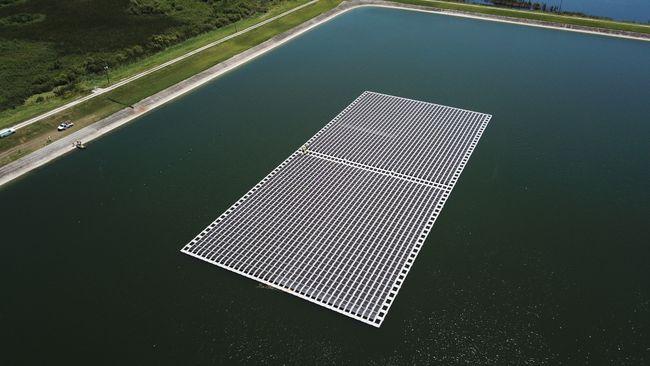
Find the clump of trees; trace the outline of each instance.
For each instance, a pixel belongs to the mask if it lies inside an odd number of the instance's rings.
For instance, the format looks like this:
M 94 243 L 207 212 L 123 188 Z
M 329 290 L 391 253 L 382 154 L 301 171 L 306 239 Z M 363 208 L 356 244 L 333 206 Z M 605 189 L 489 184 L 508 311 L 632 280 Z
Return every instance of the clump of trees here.
M 4 7 L 5 6 L 13 5 L 21 2 L 25 0 L 0 0 L 0 8 Z
M 1 18 L 0 19 L 0 25 L 7 26 L 17 26 L 24 25 L 41 21 L 45 19 L 45 15 L 36 13 L 20 13 Z

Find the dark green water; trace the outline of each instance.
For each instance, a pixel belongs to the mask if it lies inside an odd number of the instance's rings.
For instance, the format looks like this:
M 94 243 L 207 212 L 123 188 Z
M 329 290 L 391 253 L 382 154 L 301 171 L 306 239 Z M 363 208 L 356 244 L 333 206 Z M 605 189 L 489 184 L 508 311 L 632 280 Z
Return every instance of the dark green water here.
M 650 45 L 645 43 L 386 9 L 361 9 L 350 12 L 120 130 L 0 190 L 1 253 L 0 258 L 0 364 L 356 364 L 647 364 L 650 359 L 650 192 Z M 381 329 L 377 329 L 278 291 L 257 288 L 255 282 L 179 253 L 181 247 L 365 89 L 491 113 L 493 118 Z

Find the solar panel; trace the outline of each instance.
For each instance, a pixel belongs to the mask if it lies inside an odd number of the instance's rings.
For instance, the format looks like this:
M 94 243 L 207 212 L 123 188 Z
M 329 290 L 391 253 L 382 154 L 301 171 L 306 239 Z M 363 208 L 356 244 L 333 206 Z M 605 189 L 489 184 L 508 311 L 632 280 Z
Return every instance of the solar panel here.
M 381 325 L 425 240 L 491 116 L 480 113 L 371 92 L 364 92 L 302 147 L 290 156 L 182 249 L 187 254 L 277 288 L 377 327 Z

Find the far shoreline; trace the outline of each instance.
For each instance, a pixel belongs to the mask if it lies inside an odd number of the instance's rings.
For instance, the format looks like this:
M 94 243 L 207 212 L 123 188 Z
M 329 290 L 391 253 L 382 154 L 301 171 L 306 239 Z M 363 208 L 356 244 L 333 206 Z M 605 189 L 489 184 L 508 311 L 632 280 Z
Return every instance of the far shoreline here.
M 45 164 L 76 149 L 72 144 L 76 141 L 89 142 L 193 90 L 231 70 L 252 60 L 276 48 L 310 30 L 334 18 L 351 10 L 364 7 L 377 7 L 420 12 L 535 27 L 641 41 L 650 41 L 650 34 L 590 27 L 537 20 L 436 8 L 434 3 L 430 6 L 419 5 L 378 0 L 353 0 L 344 2 L 336 7 L 298 25 L 234 56 L 148 97 L 134 104 L 132 108 L 125 108 L 29 154 L 0 167 L 0 187 Z

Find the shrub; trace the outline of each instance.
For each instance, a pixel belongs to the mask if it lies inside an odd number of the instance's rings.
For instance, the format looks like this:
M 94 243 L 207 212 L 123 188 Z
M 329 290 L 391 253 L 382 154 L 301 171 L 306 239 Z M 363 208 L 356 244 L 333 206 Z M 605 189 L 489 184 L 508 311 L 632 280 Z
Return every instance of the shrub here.
M 94 74 L 99 73 L 103 71 L 106 64 L 107 63 L 102 60 L 96 59 L 93 57 L 88 57 L 84 62 L 84 68 L 87 73 L 91 73 Z
M 72 84 L 67 84 L 60 86 L 58 86 L 52 90 L 56 96 L 62 97 L 71 92 L 75 90 L 76 90 L 76 84 L 70 83 Z

